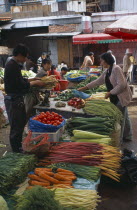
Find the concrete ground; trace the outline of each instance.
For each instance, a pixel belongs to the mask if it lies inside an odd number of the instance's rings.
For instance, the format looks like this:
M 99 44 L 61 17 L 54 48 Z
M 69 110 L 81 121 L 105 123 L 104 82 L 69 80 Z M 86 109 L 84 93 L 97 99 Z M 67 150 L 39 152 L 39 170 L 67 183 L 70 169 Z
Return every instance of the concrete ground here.
M 137 210 L 137 187 L 131 188 L 123 188 L 110 184 L 106 184 L 102 182 L 101 183 L 99 187 L 99 193 L 102 199 L 102 200 L 97 209 L 98 210 Z M 125 148 L 133 150 L 137 153 L 137 100 L 135 100 L 130 104 L 129 108 L 129 112 L 132 123 L 133 129 L 133 141 L 129 143 L 124 143 L 121 148 Z M 0 148 L 0 156 L 6 151 L 10 151 L 11 149 L 10 147 L 8 138 L 9 134 L 9 126 L 7 126 L 7 127 L 0 130 L 0 143 L 4 143 L 7 145 L 6 149 L 4 148 Z

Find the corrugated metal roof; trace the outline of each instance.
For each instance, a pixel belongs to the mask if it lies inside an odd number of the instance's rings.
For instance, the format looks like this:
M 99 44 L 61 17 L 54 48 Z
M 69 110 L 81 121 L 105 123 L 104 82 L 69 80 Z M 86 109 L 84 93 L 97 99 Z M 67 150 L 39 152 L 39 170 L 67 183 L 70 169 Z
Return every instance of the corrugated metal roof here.
M 26 37 L 61 37 L 74 36 L 80 34 L 80 32 L 71 32 L 67 33 L 49 33 L 43 34 L 45 33 L 37 34 L 33 34 Z

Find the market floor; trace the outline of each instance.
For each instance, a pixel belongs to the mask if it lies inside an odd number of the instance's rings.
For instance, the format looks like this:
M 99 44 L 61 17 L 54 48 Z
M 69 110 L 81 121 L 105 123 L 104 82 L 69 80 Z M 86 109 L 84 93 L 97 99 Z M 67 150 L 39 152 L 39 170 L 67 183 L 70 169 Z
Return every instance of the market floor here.
M 97 209 L 98 210 L 137 210 L 137 187 L 123 189 L 117 186 L 108 184 L 104 184 L 102 181 L 99 187 L 99 193 L 102 199 L 102 200 Z M 137 153 L 137 130 L 136 132 L 137 126 L 137 100 L 134 100 L 131 104 L 129 108 L 129 112 L 132 123 L 133 129 L 133 141 L 129 143 L 124 143 L 122 147 L 123 148 L 125 148 L 133 150 Z M 8 138 L 9 134 L 9 126 L 7 126 L 7 127 L 0 130 L 0 143 L 4 143 L 7 145 L 6 149 L 4 148 L 0 148 L 0 157 L 6 151 L 10 151 L 11 149 L 10 147 Z

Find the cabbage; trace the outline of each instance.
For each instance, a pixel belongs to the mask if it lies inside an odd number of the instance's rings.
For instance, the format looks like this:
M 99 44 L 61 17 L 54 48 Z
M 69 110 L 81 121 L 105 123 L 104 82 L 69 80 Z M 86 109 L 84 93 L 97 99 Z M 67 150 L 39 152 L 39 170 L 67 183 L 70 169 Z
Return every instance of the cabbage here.
M 9 210 L 9 209 L 6 202 L 2 196 L 0 196 L 0 210 Z

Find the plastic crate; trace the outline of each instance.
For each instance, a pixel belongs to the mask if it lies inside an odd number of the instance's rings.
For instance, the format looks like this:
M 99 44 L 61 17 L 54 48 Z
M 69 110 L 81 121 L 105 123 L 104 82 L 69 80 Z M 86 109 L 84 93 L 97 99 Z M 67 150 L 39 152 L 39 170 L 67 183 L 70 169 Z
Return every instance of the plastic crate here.
M 32 132 L 32 138 L 37 137 L 39 135 L 44 134 L 48 134 L 49 140 L 48 138 L 48 142 L 59 142 L 59 140 L 63 133 L 64 129 L 64 127 L 61 127 L 60 129 L 55 132 L 49 133 L 34 132 Z

